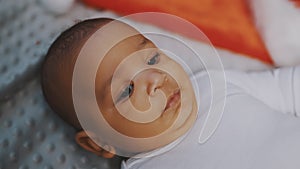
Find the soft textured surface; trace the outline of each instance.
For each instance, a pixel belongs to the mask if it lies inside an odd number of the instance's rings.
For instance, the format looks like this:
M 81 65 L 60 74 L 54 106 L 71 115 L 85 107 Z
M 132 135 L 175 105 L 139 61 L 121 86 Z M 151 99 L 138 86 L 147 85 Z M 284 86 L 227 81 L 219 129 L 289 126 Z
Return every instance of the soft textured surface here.
M 61 31 L 74 24 L 77 20 L 86 18 L 94 14 L 94 11 L 90 10 L 84 10 L 84 6 L 74 6 L 73 10 L 65 15 L 59 16 L 50 15 L 50 13 L 40 6 L 40 2 L 37 0 L 11 0 L 9 1 L 0 1 L 0 23 L 1 27 L 0 40 L 0 53 L 1 57 L 0 66 L 0 70 L 1 74 L 0 79 L 0 96 L 2 96 L 14 89 L 11 87 L 22 87 L 22 81 L 26 78 L 22 75 L 32 73 L 37 67 L 43 58 L 42 56 L 46 53 L 48 47 Z M 10 84 L 19 84 L 16 86 Z
M 120 159 L 116 158 L 109 160 L 98 157 L 80 148 L 74 141 L 74 135 L 75 131 L 65 123 L 52 111 L 48 107 L 41 92 L 39 77 L 39 72 L 44 56 L 53 40 L 64 30 L 78 21 L 86 18 L 99 17 L 119 17 L 113 13 L 106 11 L 96 11 L 76 2 L 69 12 L 63 15 L 54 15 L 46 10 L 37 0 L 10 0 L 8 1 L 0 0 L 0 23 L 1 27 L 0 32 L 0 169 L 33 169 L 37 168 L 46 169 L 54 169 L 58 168 L 73 169 L 81 169 L 85 168 L 90 169 L 110 169 L 119 168 Z M 218 49 L 220 55 L 225 68 L 230 69 L 255 70 L 269 68 L 261 62 L 239 55 L 227 50 Z M 206 55 L 209 47 L 205 44 L 182 37 L 181 39 L 191 42 L 202 55 Z M 158 28 L 144 24 L 135 23 L 136 26 L 142 29 L 146 28 L 152 30 L 157 30 Z M 159 46 L 169 45 L 173 45 L 158 39 Z M 162 33 L 172 33 L 161 30 Z
M 207 35 L 214 45 L 241 53 L 245 54 L 250 57 L 259 59 L 267 63 L 272 63 L 272 61 L 253 23 L 251 13 L 245 0 L 184 0 L 186 1 L 178 0 L 174 0 L 170 1 L 166 0 L 120 0 L 116 1 L 106 0 L 82 0 L 91 6 L 114 10 L 118 13 L 125 15 L 140 12 L 163 12 L 175 15 L 186 19 L 194 24 L 202 30 Z M 158 18 L 153 21 L 157 25 L 189 36 L 193 38 L 194 36 L 177 27 L 177 25 L 166 23 Z
M 39 70 L 45 54 L 52 41 L 58 36 L 60 32 L 72 25 L 80 19 L 84 19 L 95 15 L 96 11 L 90 9 L 86 9 L 83 5 L 76 4 L 70 12 L 65 15 L 57 16 L 51 14 L 44 9 L 37 0 L 11 0 L 9 1 L 0 1 L 0 23 L 1 27 L 0 32 L 0 169 L 56 169 L 60 168 L 73 169 L 91 168 L 106 169 L 119 168 L 120 159 L 116 158 L 108 160 L 97 156 L 85 151 L 76 144 L 74 140 L 74 129 L 69 126 L 56 116 L 48 107 L 41 92 L 39 78 Z M 97 15 L 106 16 L 105 12 L 97 11 Z
M 295 65 L 300 64 L 300 0 L 253 0 L 248 2 L 250 2 L 255 19 L 257 27 L 274 61 L 277 66 L 282 66 Z
M 74 139 L 75 131 L 72 127 L 68 126 L 55 114 L 50 110 L 45 102 L 41 91 L 39 78 L 36 78 L 26 84 L 22 90 L 18 92 L 10 99 L 0 103 L 0 158 L 0 169 L 35 169 L 39 168 L 44 169 L 81 169 L 85 168 L 94 169 L 112 169 L 119 168 L 120 159 L 116 158 L 108 160 L 97 156 L 84 150 L 76 144 Z

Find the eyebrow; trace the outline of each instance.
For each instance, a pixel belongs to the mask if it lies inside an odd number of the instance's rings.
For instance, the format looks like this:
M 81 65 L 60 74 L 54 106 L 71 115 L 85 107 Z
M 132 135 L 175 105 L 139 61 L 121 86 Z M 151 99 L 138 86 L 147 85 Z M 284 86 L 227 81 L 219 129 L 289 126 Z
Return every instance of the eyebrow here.
M 112 81 L 112 76 L 110 76 L 110 77 L 106 82 L 104 87 L 104 91 L 106 91 L 108 87 L 108 85 L 109 87 Z
M 140 49 L 144 47 L 145 45 L 149 43 L 149 39 L 148 39 L 141 35 L 142 36 L 142 40 L 141 41 L 138 45 L 137 48 Z

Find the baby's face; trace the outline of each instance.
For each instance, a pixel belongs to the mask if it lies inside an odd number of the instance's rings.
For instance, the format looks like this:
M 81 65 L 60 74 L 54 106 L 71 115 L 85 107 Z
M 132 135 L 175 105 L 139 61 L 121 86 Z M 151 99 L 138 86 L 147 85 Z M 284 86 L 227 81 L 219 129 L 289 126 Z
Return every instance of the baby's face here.
M 166 131 L 168 132 L 167 137 L 162 138 L 160 143 L 151 147 L 156 147 L 164 145 L 184 134 L 192 125 L 195 119 L 197 111 L 197 105 L 192 85 L 187 74 L 180 65 L 157 48 L 153 43 L 131 27 L 124 24 L 120 24 L 119 28 L 121 32 L 136 32 L 136 35 L 124 39 L 112 47 L 104 57 L 99 66 L 95 83 L 96 88 L 95 91 L 99 107 L 103 116 L 112 128 L 121 133 L 127 136 L 137 138 L 146 138 L 156 136 Z M 99 38 L 99 45 L 107 41 Z

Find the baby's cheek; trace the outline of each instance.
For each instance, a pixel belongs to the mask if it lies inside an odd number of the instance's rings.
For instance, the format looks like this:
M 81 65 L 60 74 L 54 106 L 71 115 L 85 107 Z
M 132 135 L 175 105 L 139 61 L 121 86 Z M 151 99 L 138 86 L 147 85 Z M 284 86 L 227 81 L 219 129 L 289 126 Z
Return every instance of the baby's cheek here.
M 149 98 L 149 96 L 144 93 L 146 92 L 139 92 L 139 90 L 136 90 L 134 94 L 132 95 L 128 101 L 128 104 L 131 104 L 131 106 L 138 110 L 144 112 L 142 111 L 147 111 L 151 106 Z

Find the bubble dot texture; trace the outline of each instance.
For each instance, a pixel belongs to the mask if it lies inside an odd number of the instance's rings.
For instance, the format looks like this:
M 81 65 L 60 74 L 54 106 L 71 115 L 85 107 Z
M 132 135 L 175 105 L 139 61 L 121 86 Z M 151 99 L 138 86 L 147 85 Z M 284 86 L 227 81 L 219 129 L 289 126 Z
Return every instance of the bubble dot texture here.
M 40 68 L 46 53 L 50 45 L 60 33 L 80 20 L 97 17 L 113 17 L 114 14 L 106 11 L 96 11 L 76 2 L 68 13 L 59 16 L 53 15 L 45 10 L 41 5 L 39 0 L 0 0 L 0 23 L 1 27 L 0 32 L 0 169 L 58 169 L 62 168 L 67 169 L 97 168 L 102 169 L 111 169 L 120 168 L 121 159 L 117 157 L 112 159 L 105 159 L 84 150 L 75 143 L 75 130 L 59 118 L 48 106 L 44 99 L 41 88 L 40 81 Z
M 95 11 L 77 2 L 68 13 L 59 16 L 49 13 L 41 4 L 40 0 L 10 0 L 8 1 L 0 1 L 0 26 L 1 24 L 0 34 L 0 99 L 8 97 L 15 91 L 23 87 L 23 82 L 33 75 L 34 72 L 37 72 L 50 45 L 61 32 L 81 20 L 98 16 L 106 16 L 111 15 L 105 11 Z

